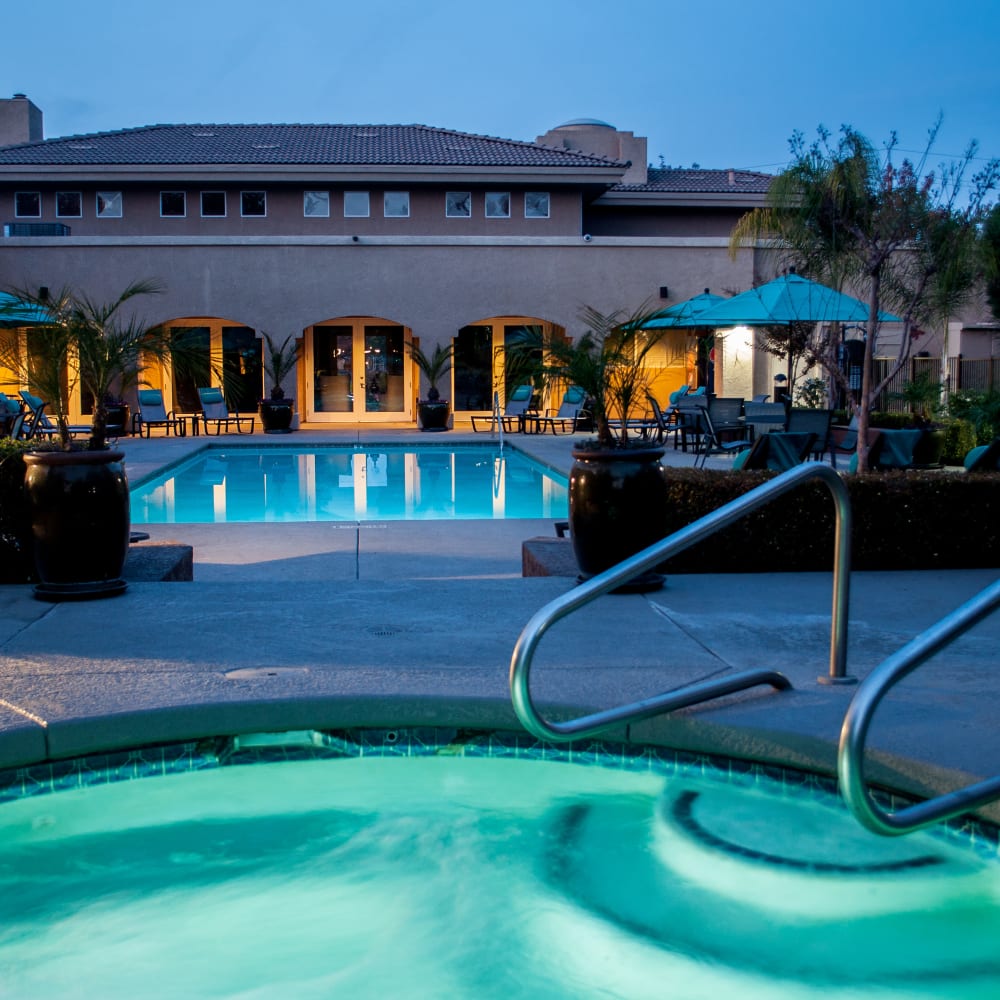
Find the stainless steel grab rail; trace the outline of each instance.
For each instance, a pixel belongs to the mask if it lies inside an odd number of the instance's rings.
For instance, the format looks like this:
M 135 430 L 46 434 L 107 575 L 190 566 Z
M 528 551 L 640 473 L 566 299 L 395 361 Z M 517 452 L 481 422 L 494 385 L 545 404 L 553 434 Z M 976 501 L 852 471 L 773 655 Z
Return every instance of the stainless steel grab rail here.
M 887 836 L 905 834 L 972 810 L 1000 798 L 1000 776 L 983 780 L 965 788 L 890 813 L 875 804 L 865 783 L 863 763 L 867 732 L 877 706 L 891 687 L 1000 606 L 1000 579 L 916 637 L 881 663 L 860 685 L 848 709 L 842 726 L 838 755 L 838 775 L 842 794 L 858 820 L 869 830 Z
M 524 727 L 539 738 L 560 741 L 589 737 L 622 722 L 639 720 L 763 684 L 784 690 L 792 686 L 785 676 L 774 670 L 749 670 L 718 680 L 701 682 L 617 708 L 604 710 L 567 722 L 548 722 L 537 713 L 530 694 L 530 673 L 532 658 L 545 632 L 558 621 L 643 572 L 651 570 L 669 558 L 809 480 L 819 479 L 828 487 L 834 500 L 836 513 L 834 548 L 833 591 L 829 676 L 819 678 L 825 682 L 850 682 L 846 674 L 846 646 L 849 596 L 851 511 L 847 490 L 839 475 L 829 465 L 808 462 L 788 471 L 589 580 L 545 605 L 530 619 L 519 636 L 512 655 L 509 682 L 513 707 Z

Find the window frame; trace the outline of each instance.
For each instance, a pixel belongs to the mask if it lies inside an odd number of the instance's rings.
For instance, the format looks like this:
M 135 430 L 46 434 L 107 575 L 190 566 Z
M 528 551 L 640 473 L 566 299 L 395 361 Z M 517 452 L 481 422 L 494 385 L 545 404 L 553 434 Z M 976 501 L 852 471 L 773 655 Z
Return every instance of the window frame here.
M 329 218 L 331 213 L 330 208 L 331 199 L 329 190 L 322 191 L 318 190 L 307 190 L 303 192 L 303 218 Z M 317 200 L 317 204 L 321 207 L 325 200 L 325 212 L 311 212 L 307 210 L 309 206 L 308 200 L 311 196 Z
M 343 193 L 343 214 L 344 218 L 370 218 L 370 192 L 367 190 L 345 190 Z M 363 196 L 365 201 L 365 208 L 364 212 L 348 210 L 348 202 L 349 196 Z
M 267 218 L 267 194 L 266 190 L 254 189 L 249 189 L 240 191 L 240 218 Z M 256 196 L 258 195 L 262 196 L 263 211 L 247 213 L 246 209 L 246 200 L 248 196 Z
M 14 196 L 14 214 L 15 218 L 32 219 L 40 219 L 42 216 L 42 197 L 40 191 L 15 191 Z M 31 214 L 23 213 L 19 210 L 19 199 L 23 196 L 33 196 L 36 203 L 37 210 Z
M 472 191 L 451 190 L 446 192 L 445 197 L 445 218 L 472 218 Z M 453 209 L 461 205 L 462 202 L 466 202 L 467 206 L 465 212 L 453 211 Z
M 549 191 L 524 191 L 524 217 L 527 219 L 546 219 L 551 218 L 551 196 Z M 528 200 L 531 195 L 537 197 L 544 196 L 546 205 L 546 212 L 544 215 L 535 213 L 529 213 L 529 209 Z
M 55 191 L 55 214 L 56 218 L 83 218 L 83 199 L 81 191 Z M 68 197 L 75 198 L 77 212 L 65 212 L 61 210 L 60 199 Z
M 508 191 L 488 191 L 485 193 L 484 206 L 485 217 L 491 219 L 507 219 L 511 218 L 511 193 Z M 506 203 L 506 211 L 502 213 L 491 212 L 491 198 L 495 207 L 497 199 L 503 199 Z
M 160 218 L 186 218 L 186 191 L 170 190 L 161 190 L 159 194 L 159 200 Z M 182 211 L 178 213 L 168 212 L 164 212 L 164 197 L 175 196 L 181 198 Z
M 200 191 L 199 198 L 200 217 L 212 219 L 226 218 L 228 214 L 228 206 L 227 191 L 214 189 Z M 206 213 L 205 208 L 205 195 L 219 195 L 222 199 L 222 213 Z
M 383 192 L 383 218 L 410 218 L 410 192 L 407 190 L 387 190 Z M 405 211 L 397 212 L 390 212 L 389 207 L 388 200 L 391 196 L 399 196 L 405 199 Z
M 102 219 L 123 217 L 123 193 L 120 191 L 99 191 L 95 192 L 95 218 Z M 101 204 L 102 199 L 108 204 L 117 202 L 117 212 L 109 213 L 106 209 L 102 209 Z

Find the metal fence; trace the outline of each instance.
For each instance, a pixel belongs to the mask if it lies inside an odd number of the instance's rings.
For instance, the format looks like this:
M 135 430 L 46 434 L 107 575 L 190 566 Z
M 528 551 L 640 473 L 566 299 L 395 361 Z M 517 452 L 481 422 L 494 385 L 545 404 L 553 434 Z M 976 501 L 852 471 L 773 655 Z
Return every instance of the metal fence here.
M 949 393 L 959 390 L 968 390 L 978 392 L 1000 391 L 1000 358 L 964 359 L 960 355 L 949 358 L 949 373 L 947 388 Z M 896 374 L 874 403 L 873 409 L 892 412 L 907 412 L 907 403 L 898 397 L 906 385 L 925 375 L 934 383 L 940 383 L 940 357 L 912 357 Z M 895 363 L 895 359 L 875 357 L 873 361 L 874 367 L 874 382 L 879 384 Z

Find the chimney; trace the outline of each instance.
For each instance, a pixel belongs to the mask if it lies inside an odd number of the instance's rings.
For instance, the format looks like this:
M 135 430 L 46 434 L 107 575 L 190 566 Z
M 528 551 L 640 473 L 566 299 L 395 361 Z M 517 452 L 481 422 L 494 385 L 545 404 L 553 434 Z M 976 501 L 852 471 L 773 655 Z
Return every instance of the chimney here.
M 11 99 L 0 99 L 0 147 L 43 141 L 43 113 L 22 93 L 15 93 Z
M 728 183 L 730 187 L 734 187 L 736 182 L 736 177 L 735 170 L 731 167 L 728 171 Z

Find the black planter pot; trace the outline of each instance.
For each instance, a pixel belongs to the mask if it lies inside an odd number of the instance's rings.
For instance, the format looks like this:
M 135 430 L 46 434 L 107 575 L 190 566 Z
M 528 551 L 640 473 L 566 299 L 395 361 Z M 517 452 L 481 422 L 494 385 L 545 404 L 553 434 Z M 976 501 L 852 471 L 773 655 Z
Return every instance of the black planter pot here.
M 124 453 L 119 451 L 43 452 L 25 454 L 25 487 L 31 518 L 35 567 L 39 582 L 34 589 L 36 598 L 53 601 L 89 599 L 124 593 L 127 586 L 122 573 L 128 550 L 130 529 L 130 506 L 128 484 L 123 463 Z
M 653 447 L 639 448 L 602 450 L 574 449 L 569 491 L 569 521 L 573 546 L 582 580 L 601 573 L 667 535 L 667 486 L 664 468 L 659 464 L 665 449 Z M 644 592 L 662 587 L 665 577 L 651 570 L 619 589 L 620 592 Z
M 448 400 L 419 400 L 417 406 L 420 429 L 424 431 L 447 431 L 450 412 L 450 405 Z
M 278 400 L 272 399 L 260 400 L 258 410 L 261 424 L 265 433 L 276 434 L 292 433 L 293 406 L 294 400 L 285 398 Z
M 922 468 L 940 468 L 942 464 L 942 458 L 946 442 L 946 436 L 943 430 L 930 428 L 925 430 L 913 451 L 913 460 L 914 466 Z

